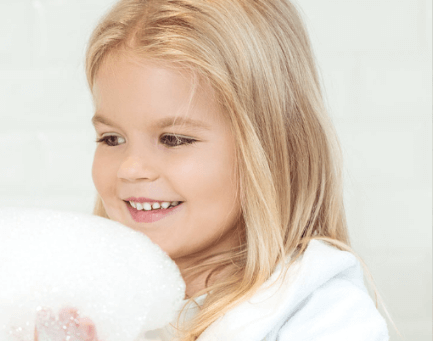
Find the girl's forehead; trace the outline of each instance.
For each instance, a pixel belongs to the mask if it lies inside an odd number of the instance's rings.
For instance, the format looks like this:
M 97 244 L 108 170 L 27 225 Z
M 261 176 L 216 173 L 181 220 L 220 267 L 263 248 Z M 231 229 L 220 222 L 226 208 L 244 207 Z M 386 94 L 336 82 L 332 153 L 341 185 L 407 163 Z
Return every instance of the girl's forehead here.
M 120 49 L 118 50 L 112 51 L 103 57 L 94 80 L 95 81 L 101 73 L 110 74 L 114 75 L 126 67 L 131 68 L 153 70 L 160 73 L 171 74 L 171 77 L 176 78 L 182 78 L 186 82 L 200 86 L 211 87 L 210 83 L 203 77 L 200 76 L 198 70 L 195 70 L 193 67 L 179 63 L 157 60 L 152 59 L 124 49 Z
M 161 100 L 168 101 L 172 101 L 177 98 L 181 102 L 188 106 L 197 106 L 204 110 L 203 114 L 209 111 L 221 111 L 221 106 L 216 93 L 209 80 L 201 75 L 198 71 L 189 66 L 170 63 L 164 63 L 140 56 L 134 53 L 120 50 L 109 54 L 105 57 L 98 70 L 94 79 L 93 84 L 92 93 L 96 104 L 102 99 L 100 95 L 108 89 L 112 92 L 123 93 L 125 98 L 128 95 L 138 94 L 136 97 L 145 97 L 150 94 L 161 95 Z M 108 98 L 105 95 L 104 101 Z M 219 120 L 221 115 L 217 115 Z
M 202 119 L 224 121 L 219 102 L 216 98 L 215 92 L 208 81 L 200 77 L 190 68 L 180 68 L 168 63 L 164 65 L 133 54 L 117 53 L 106 57 L 99 69 L 93 83 L 92 91 L 96 108 L 100 112 L 113 109 L 117 106 L 123 109 L 128 106 L 132 106 L 136 103 L 165 114 L 178 114 L 183 111 L 189 116 L 189 110 L 195 111 Z
M 181 85 L 183 91 L 187 90 L 191 98 L 197 94 L 204 93 L 208 100 L 215 98 L 215 92 L 209 81 L 205 78 L 200 76 L 198 72 L 190 67 L 172 63 L 165 63 L 142 57 L 130 52 L 119 51 L 111 53 L 104 57 L 93 80 L 92 94 L 95 94 L 95 86 L 97 89 L 99 83 L 103 83 L 110 80 L 118 79 L 128 77 L 128 81 L 147 83 L 156 86 L 165 83 L 167 87 L 175 85 Z

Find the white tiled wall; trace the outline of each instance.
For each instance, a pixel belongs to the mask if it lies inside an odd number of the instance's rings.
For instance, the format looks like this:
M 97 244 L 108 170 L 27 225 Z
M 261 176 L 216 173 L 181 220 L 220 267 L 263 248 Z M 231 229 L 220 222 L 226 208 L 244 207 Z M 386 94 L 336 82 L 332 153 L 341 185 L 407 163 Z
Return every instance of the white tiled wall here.
M 432 0 L 332 0 L 297 0 L 311 36 L 327 98 L 327 104 L 339 135 L 345 159 L 346 205 L 353 247 L 366 262 L 397 326 L 407 341 L 430 341 L 432 336 L 432 223 L 431 219 L 432 197 L 431 117 L 432 97 Z M 91 213 L 95 194 L 91 178 L 91 166 L 95 142 L 90 120 L 93 110 L 84 75 L 84 54 L 86 41 L 98 18 L 115 1 L 111 0 L 0 0 L 0 206 L 46 207 Z M 391 341 L 400 340 L 390 325 Z
M 345 159 L 346 203 L 352 245 L 366 263 L 393 319 L 406 340 L 428 341 L 432 339 L 432 224 L 431 216 L 432 202 L 432 131 L 432 0 L 382 0 L 366 1 L 344 0 L 329 1 L 311 0 L 297 0 L 297 4 L 301 7 L 310 32 L 328 99 L 328 105 L 339 135 Z M 393 328 L 389 326 L 392 341 L 399 339 Z

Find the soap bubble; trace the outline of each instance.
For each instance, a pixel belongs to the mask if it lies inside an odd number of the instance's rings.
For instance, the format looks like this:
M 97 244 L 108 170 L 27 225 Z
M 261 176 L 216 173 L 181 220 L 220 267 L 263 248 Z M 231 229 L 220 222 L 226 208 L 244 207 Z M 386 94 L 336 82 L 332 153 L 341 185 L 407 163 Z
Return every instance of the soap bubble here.
M 77 308 L 80 315 L 90 318 L 95 324 L 98 338 L 105 341 L 134 341 L 140 338 L 146 331 L 160 328 L 174 319 L 176 313 L 181 307 L 185 294 L 185 284 L 176 265 L 163 250 L 143 234 L 133 230 L 115 221 L 87 214 L 56 211 L 46 209 L 5 207 L 0 209 L 0 341 L 33 341 L 36 314 L 43 309 L 57 312 L 64 308 Z

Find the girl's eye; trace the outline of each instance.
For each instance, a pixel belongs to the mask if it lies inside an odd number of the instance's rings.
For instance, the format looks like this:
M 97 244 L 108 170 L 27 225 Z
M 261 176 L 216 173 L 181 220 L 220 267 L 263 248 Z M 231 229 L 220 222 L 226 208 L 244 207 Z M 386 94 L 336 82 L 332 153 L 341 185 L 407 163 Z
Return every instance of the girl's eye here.
M 125 139 L 119 136 L 115 135 L 106 135 L 96 140 L 97 143 L 101 143 L 101 142 L 109 146 L 116 146 L 120 144 L 125 142 Z
M 176 135 L 165 135 L 161 137 L 161 142 L 169 146 L 170 147 L 174 147 L 182 145 L 192 144 L 196 142 L 196 140 L 188 138 L 180 137 Z
M 170 147 L 174 147 L 182 145 L 192 144 L 192 143 L 196 142 L 196 140 L 188 138 L 177 136 L 179 135 L 165 135 L 161 137 L 161 142 L 166 145 Z M 125 143 L 125 139 L 119 136 L 115 135 L 106 135 L 96 140 L 97 143 L 103 143 L 107 145 L 108 146 L 117 146 L 120 144 Z

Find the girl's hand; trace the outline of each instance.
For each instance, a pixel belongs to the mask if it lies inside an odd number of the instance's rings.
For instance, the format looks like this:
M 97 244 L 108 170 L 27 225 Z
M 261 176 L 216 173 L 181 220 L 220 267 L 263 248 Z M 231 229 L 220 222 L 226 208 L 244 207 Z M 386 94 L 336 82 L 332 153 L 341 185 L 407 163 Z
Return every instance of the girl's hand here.
M 43 309 L 37 313 L 36 322 L 34 333 L 34 341 L 40 341 L 50 340 L 55 341 L 103 341 L 97 339 L 95 324 L 88 318 L 79 318 L 77 309 L 71 308 L 61 310 L 58 317 L 49 309 Z

